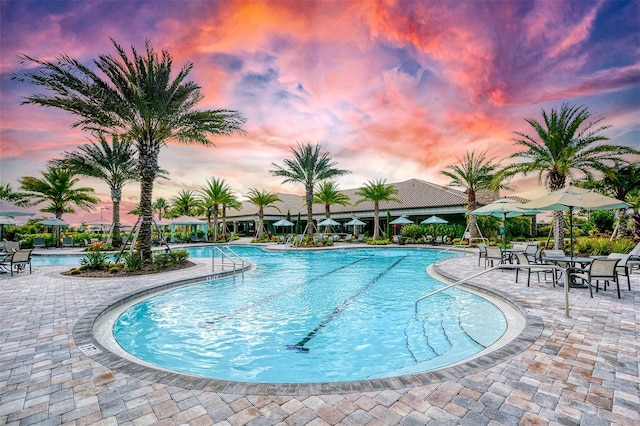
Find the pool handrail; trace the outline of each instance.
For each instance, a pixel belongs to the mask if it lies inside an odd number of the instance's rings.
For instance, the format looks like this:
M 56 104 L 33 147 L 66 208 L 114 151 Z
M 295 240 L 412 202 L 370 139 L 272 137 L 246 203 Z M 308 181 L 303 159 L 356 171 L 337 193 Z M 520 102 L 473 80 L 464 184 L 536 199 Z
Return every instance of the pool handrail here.
M 240 261 L 240 268 L 242 276 L 244 276 L 245 262 L 238 254 L 227 245 L 225 246 L 214 246 L 214 250 L 212 252 L 212 271 L 215 272 L 215 253 L 219 252 L 221 256 L 221 264 L 222 270 L 224 270 L 225 258 L 231 262 L 233 266 L 233 274 L 234 278 L 237 269 L 236 264 L 236 259 Z M 230 256 L 227 252 L 231 253 Z
M 526 265 L 518 264 L 514 265 L 504 264 L 500 264 L 465 278 L 420 297 L 414 302 L 414 307 L 416 315 L 418 314 L 418 306 L 419 302 L 446 290 L 457 286 L 491 271 L 498 269 L 522 269 L 526 268 L 531 269 L 540 267 L 540 265 Z M 564 285 L 565 307 L 565 316 L 570 319 L 569 308 L 569 294 L 568 296 L 569 288 L 568 269 L 572 268 L 565 268 L 555 265 L 545 265 L 545 268 L 558 270 L 564 272 Z

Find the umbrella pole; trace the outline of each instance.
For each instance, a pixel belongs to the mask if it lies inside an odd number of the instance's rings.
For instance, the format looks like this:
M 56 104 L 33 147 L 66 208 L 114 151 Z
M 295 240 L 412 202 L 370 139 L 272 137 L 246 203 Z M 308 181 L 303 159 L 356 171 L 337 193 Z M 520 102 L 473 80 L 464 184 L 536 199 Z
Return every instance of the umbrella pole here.
M 504 231 L 503 238 L 503 248 L 506 249 L 506 235 L 507 231 L 506 222 L 506 213 L 503 213 L 503 233 Z
M 569 213 L 570 233 L 570 245 L 571 245 L 570 249 L 571 259 L 573 260 L 574 255 L 573 234 L 573 223 L 572 219 L 573 215 L 573 207 L 569 205 Z

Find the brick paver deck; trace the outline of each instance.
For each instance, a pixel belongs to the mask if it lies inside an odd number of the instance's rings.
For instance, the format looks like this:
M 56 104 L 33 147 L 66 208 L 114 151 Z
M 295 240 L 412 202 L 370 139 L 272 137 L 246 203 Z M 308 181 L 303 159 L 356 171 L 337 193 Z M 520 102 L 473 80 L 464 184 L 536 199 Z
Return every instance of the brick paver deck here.
M 474 280 L 474 284 L 502 295 L 523 309 L 531 325 L 528 336 L 494 354 L 466 365 L 410 379 L 383 381 L 369 388 L 345 385 L 306 387 L 304 392 L 285 384 L 276 389 L 255 389 L 241 385 L 225 387 L 225 391 L 212 391 L 207 382 L 169 377 L 146 369 L 126 374 L 127 367 L 109 359 L 104 364 L 80 350 L 73 331 L 99 305 L 147 287 L 186 278 L 184 271 L 127 279 L 89 279 L 65 277 L 59 274 L 66 267 L 34 267 L 33 274 L 0 275 L 0 424 L 101 424 L 286 425 L 387 425 L 468 424 L 581 425 L 640 425 L 639 331 L 640 273 L 632 274 L 632 292 L 626 288 L 626 280 L 622 278 L 622 299 L 618 299 L 614 288 L 590 298 L 588 290 L 571 290 L 571 318 L 564 317 L 563 289 L 532 280 L 531 287 L 515 282 L 514 271 L 495 271 Z M 479 272 L 476 256 L 444 260 L 436 266 L 437 271 L 455 279 Z M 207 274 L 211 266 L 203 263 L 189 270 L 190 276 Z

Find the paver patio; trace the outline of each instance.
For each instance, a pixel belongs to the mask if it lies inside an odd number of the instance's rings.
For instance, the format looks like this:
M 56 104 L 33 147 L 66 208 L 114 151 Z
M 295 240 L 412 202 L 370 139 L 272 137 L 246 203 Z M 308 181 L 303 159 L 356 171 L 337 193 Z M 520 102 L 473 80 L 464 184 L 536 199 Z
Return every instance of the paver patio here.
M 59 275 L 67 267 L 34 267 L 33 274 L 22 273 L 12 277 L 2 274 L 0 280 L 0 424 L 88 424 L 299 425 L 384 425 L 471 424 L 475 426 L 504 424 L 547 425 L 640 425 L 639 333 L 640 329 L 640 272 L 632 275 L 632 292 L 626 288 L 626 279 L 622 279 L 622 299 L 618 299 L 614 289 L 597 293 L 591 300 L 588 290 L 575 289 L 570 292 L 571 318 L 565 318 L 563 288 L 537 282 L 534 275 L 529 289 L 522 281 L 516 285 L 514 271 L 495 271 L 474 280 L 475 285 L 497 292 L 515 303 L 533 320 L 539 322 L 534 336 L 526 346 L 503 351 L 498 359 L 494 356 L 442 374 L 429 375 L 421 384 L 396 381 L 381 382 L 380 388 L 346 391 L 344 386 L 320 387 L 312 393 L 289 392 L 284 384 L 276 394 L 247 393 L 248 386 L 227 387 L 227 392 L 211 391 L 205 386 L 192 386 L 194 380 L 157 381 L 154 374 L 127 374 L 116 366 L 109 367 L 82 353 L 74 339 L 74 326 L 94 307 L 142 288 L 185 278 L 184 271 L 127 279 L 86 279 Z M 479 271 L 476 256 L 444 260 L 436 265 L 436 271 L 458 280 Z M 203 261 L 187 274 L 206 274 L 211 265 Z

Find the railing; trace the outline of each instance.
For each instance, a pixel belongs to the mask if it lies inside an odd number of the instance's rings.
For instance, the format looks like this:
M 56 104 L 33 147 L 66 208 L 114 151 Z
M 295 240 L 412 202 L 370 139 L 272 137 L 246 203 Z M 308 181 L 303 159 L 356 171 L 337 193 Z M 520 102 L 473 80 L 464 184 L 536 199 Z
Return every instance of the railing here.
M 552 269 L 564 272 L 564 285 L 565 307 L 565 316 L 569 319 L 569 287 L 568 270 L 573 268 L 563 268 L 556 265 L 544 265 L 537 264 L 533 265 L 513 265 L 501 264 L 470 276 L 444 287 L 422 296 L 415 301 L 414 306 L 416 316 L 418 313 L 418 303 L 439 293 L 464 283 L 472 279 L 480 276 L 497 269 L 539 269 L 544 266 L 544 269 Z
M 239 269 L 244 277 L 245 262 L 237 253 L 228 246 L 214 246 L 214 250 L 212 253 L 212 271 L 215 272 L 215 268 L 216 264 L 215 260 L 216 256 L 215 254 L 219 252 L 221 261 L 220 262 L 221 269 L 224 270 L 225 268 L 225 259 L 232 264 L 233 268 L 233 275 L 235 278 L 236 271 Z M 237 268 L 237 263 L 240 263 L 240 268 Z

